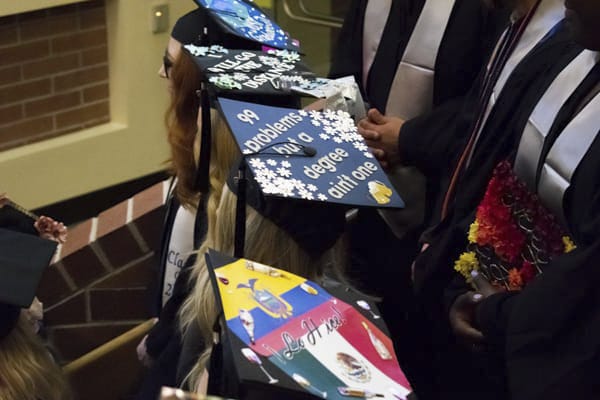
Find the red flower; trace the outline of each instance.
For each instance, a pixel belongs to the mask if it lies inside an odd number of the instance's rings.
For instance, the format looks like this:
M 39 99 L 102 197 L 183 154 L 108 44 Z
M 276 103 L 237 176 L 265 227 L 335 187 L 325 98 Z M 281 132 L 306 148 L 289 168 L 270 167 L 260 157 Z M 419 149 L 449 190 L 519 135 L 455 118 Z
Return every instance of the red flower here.
M 519 272 L 523 282 L 526 284 L 530 283 L 535 277 L 537 273 L 536 269 L 535 269 L 534 265 L 527 261 L 524 261 Z

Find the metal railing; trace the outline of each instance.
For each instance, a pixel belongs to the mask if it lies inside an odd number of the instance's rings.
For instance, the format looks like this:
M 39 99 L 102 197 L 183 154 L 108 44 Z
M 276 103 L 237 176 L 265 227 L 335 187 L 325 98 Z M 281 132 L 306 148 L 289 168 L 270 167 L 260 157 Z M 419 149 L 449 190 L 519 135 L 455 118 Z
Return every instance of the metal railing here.
M 332 28 L 342 28 L 343 19 L 320 13 L 312 12 L 306 7 L 304 0 L 283 0 L 283 9 L 286 15 L 291 19 L 297 21 L 315 25 L 324 26 Z M 292 5 L 296 3 L 301 13 L 297 13 Z

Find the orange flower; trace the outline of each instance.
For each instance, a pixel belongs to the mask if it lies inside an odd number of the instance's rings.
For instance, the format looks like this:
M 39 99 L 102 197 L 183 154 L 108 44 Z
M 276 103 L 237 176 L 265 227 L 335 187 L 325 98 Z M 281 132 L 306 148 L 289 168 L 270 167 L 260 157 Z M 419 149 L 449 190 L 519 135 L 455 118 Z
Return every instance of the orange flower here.
M 516 268 L 513 268 L 509 270 L 509 275 L 508 277 L 510 290 L 518 290 L 522 288 L 523 284 L 523 280 L 520 273 L 519 272 Z

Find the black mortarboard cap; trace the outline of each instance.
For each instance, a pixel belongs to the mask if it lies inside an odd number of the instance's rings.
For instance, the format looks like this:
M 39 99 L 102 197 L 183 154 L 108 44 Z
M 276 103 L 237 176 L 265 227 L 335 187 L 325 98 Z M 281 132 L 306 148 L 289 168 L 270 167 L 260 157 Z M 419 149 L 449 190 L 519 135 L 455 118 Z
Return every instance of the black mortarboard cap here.
M 299 51 L 299 47 L 276 23 L 257 6 L 250 1 L 240 0 L 195 0 L 199 7 L 204 10 L 222 34 L 223 38 L 219 43 L 230 48 L 261 49 L 263 45 L 274 48 Z
M 31 305 L 44 270 L 49 264 L 55 252 L 57 243 L 37 236 L 6 229 L 0 227 L 0 338 L 6 336 L 15 325 L 21 308 L 27 308 Z
M 338 214 L 342 216 L 348 207 L 372 207 L 403 208 L 404 203 L 371 153 L 349 114 L 342 111 L 317 111 L 293 110 L 220 98 L 219 107 L 243 155 L 237 180 L 238 206 L 236 241 L 236 256 L 240 256 L 243 250 L 245 211 L 245 202 L 287 231 L 308 251 L 329 248 L 341 233 Z M 246 168 L 250 168 L 251 176 L 246 175 Z M 292 204 L 289 199 L 298 200 Z
M 299 104 L 299 96 L 291 91 L 290 86 L 283 83 L 292 80 L 296 81 L 314 79 L 314 74 L 302 62 L 298 53 L 282 50 L 272 49 L 266 52 L 260 51 L 227 49 L 219 45 L 205 46 L 198 46 L 190 44 L 183 47 L 191 54 L 203 78 L 203 86 L 200 92 L 202 113 L 201 138 L 202 143 L 198 166 L 197 186 L 199 191 L 204 192 L 208 189 L 208 173 L 210 161 L 210 117 L 209 112 L 210 106 L 218 96 L 230 98 L 296 108 Z

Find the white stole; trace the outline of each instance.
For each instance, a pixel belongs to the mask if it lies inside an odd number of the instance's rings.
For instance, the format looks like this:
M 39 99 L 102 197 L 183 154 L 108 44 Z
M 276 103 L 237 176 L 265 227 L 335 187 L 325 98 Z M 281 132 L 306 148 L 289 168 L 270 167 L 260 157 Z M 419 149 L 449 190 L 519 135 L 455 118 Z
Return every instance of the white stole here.
M 426 0 L 398 67 L 390 90 L 386 106 L 385 115 L 396 116 L 405 119 L 413 118 L 431 110 L 433 101 L 433 94 L 434 72 L 438 51 L 455 2 L 455 0 Z
M 506 83 L 515 69 L 519 64 L 533 49 L 554 27 L 557 23 L 563 19 L 565 10 L 564 4 L 564 0 L 542 0 L 531 20 L 525 29 L 517 45 L 509 57 L 496 82 L 486 108 L 484 116 L 475 140 L 475 144 L 473 147 L 467 163 L 469 165 L 472 154 L 475 148 L 480 135 L 490 114 Z M 487 67 L 489 72 L 491 66 L 491 62 Z M 494 53 L 498 52 L 497 48 Z
M 385 26 L 389 17 L 392 0 L 369 0 L 366 7 L 363 21 L 363 46 L 362 57 L 363 69 L 362 73 L 363 87 L 366 88 L 368 75 L 378 49 Z
M 536 175 L 545 139 L 550 131 L 558 112 L 599 60 L 599 53 L 585 50 L 560 73 L 541 98 L 531 115 L 522 135 L 515 162 L 515 172 L 528 186 L 530 190 L 538 193 L 543 203 L 560 219 L 564 222 L 563 201 L 564 195 L 570 184 L 573 173 L 585 155 L 600 129 L 598 114 L 600 110 L 600 95 L 596 94 L 594 98 L 573 118 L 553 144 L 543 164 L 539 181 L 536 188 Z

